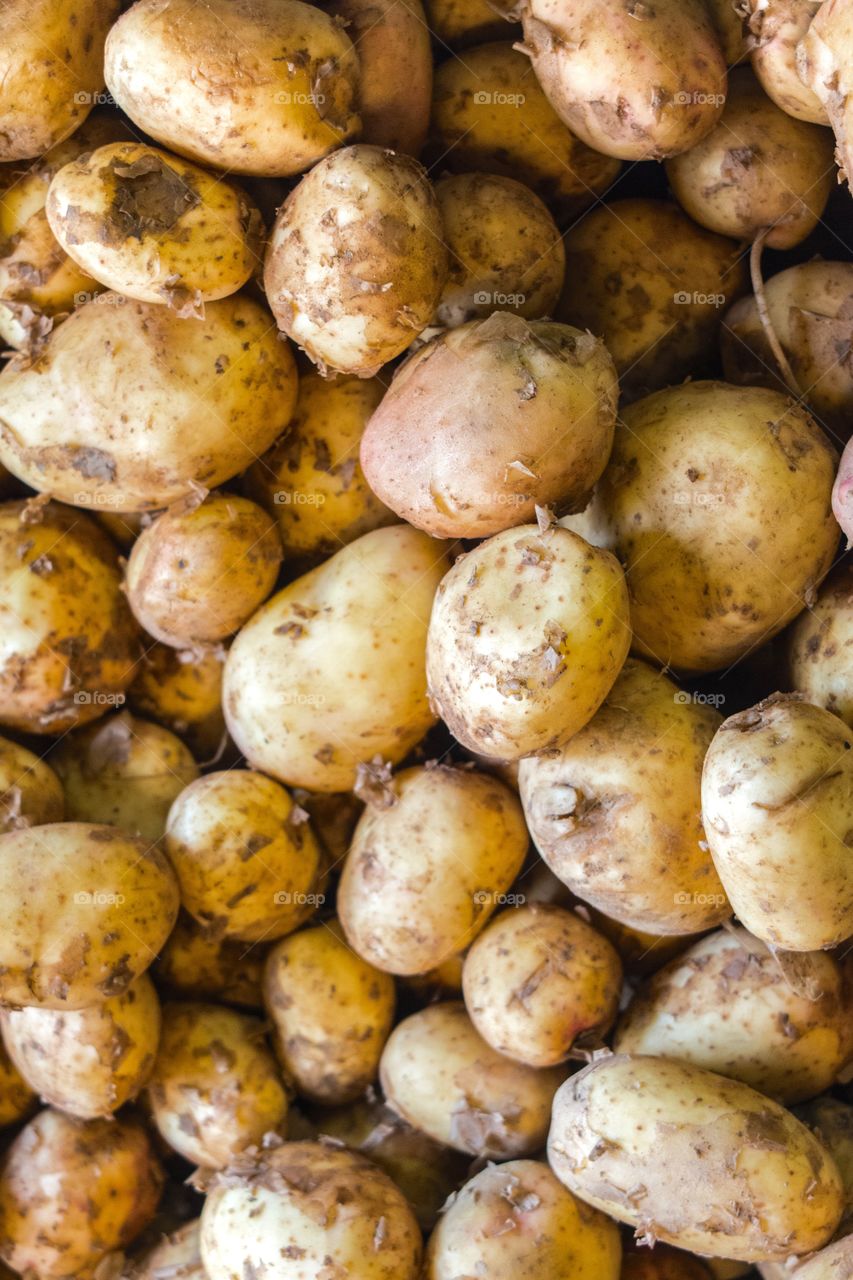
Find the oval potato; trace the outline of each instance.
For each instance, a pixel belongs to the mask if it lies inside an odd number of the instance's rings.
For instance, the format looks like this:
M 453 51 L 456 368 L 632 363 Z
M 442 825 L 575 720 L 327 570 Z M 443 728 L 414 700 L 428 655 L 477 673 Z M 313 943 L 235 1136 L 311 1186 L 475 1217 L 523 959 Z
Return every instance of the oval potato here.
M 28 749 L 11 740 L 0 737 L 0 834 L 26 827 L 62 821 L 65 815 L 65 799 L 62 784 L 51 766 Z

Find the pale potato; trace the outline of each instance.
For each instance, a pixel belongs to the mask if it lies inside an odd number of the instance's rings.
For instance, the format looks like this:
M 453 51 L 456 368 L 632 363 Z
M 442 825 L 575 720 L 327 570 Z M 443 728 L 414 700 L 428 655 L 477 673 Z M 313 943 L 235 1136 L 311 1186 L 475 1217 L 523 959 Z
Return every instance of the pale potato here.
M 156 642 L 146 645 L 142 659 L 137 664 L 133 680 L 127 691 L 128 701 L 134 711 L 161 724 L 186 742 L 196 759 L 203 763 L 212 761 L 223 744 L 226 734 L 221 702 L 221 691 L 225 652 L 222 646 L 200 650 L 179 650 Z
M 853 102 L 851 96 L 850 51 L 853 44 L 853 14 L 844 0 L 823 0 L 797 48 L 797 72 L 804 84 L 813 91 L 825 110 L 835 134 L 837 158 L 841 176 L 849 182 L 853 167 L 850 142 Z
M 174 998 L 214 1001 L 260 1011 L 263 1005 L 261 988 L 265 948 L 257 944 L 250 946 L 236 940 L 214 936 L 183 910 L 152 967 L 160 988 Z
M 819 97 L 802 79 L 798 70 L 798 46 L 809 30 L 811 23 L 821 6 L 821 0 L 747 0 L 748 27 L 754 42 L 751 54 L 752 68 L 764 91 L 782 110 L 798 119 L 824 125 L 829 124 L 829 116 Z
M 850 1234 L 805 1259 L 788 1264 L 772 1263 L 759 1264 L 759 1273 L 763 1280 L 846 1280 L 853 1269 L 853 1234 Z
M 207 1274 L 202 1264 L 200 1250 L 200 1219 L 194 1219 L 164 1238 L 135 1263 L 131 1274 L 134 1280 L 207 1280 Z
M 812 606 L 800 615 L 786 636 L 786 656 L 790 682 L 789 687 L 803 694 L 807 700 L 833 713 L 853 730 L 853 673 L 849 659 L 853 643 L 853 565 L 843 562 L 836 566 L 824 581 Z
M 65 798 L 62 784 L 51 766 L 28 749 L 9 739 L 0 737 L 0 833 L 61 821 L 65 815 Z

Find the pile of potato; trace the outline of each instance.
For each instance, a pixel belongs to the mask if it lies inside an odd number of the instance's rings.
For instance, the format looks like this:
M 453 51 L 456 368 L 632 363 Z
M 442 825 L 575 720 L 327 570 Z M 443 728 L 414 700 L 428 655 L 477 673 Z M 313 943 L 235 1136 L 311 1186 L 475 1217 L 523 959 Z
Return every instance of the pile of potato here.
M 0 933 L 0 1279 L 59 1280 L 853 1280 L 853 559 L 853 203 L 853 0 L 0 0 Z

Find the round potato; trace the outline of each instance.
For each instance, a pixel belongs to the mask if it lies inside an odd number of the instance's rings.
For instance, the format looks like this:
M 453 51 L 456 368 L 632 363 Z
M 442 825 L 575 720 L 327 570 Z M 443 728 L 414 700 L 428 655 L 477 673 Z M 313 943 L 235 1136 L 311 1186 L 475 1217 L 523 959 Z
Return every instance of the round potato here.
M 442 1144 L 473 1156 L 506 1159 L 533 1154 L 542 1147 L 548 1127 L 552 1099 L 567 1072 L 560 1068 L 537 1070 L 496 1053 L 477 1033 L 461 1001 L 434 1004 L 406 1018 L 392 1032 L 381 1058 L 380 1075 L 383 1092 L 388 1104 L 408 1122 Z
M 156 510 L 231 478 L 271 446 L 288 422 L 296 399 L 296 366 L 289 347 L 278 339 L 264 308 L 246 296 L 235 296 L 207 304 L 204 319 L 183 320 L 170 308 L 105 293 L 77 311 L 50 336 L 38 361 L 27 368 L 13 359 L 0 374 L 0 461 L 20 480 L 76 506 L 133 511 Z
M 819 97 L 800 77 L 797 64 L 797 50 L 821 5 L 821 0 L 748 0 L 747 5 L 749 31 L 754 41 L 751 53 L 752 68 L 765 93 L 786 113 L 798 119 L 824 125 L 829 124 L 829 117 Z
M 359 766 L 379 755 L 395 764 L 404 758 L 436 720 L 427 699 L 424 659 L 428 621 L 435 591 L 448 565 L 443 547 L 424 534 L 405 525 L 373 530 L 273 597 L 244 627 L 230 649 L 224 675 L 224 711 L 230 732 L 251 765 L 290 785 L 325 792 L 347 791 L 355 784 Z
M 19 907 L 9 914 L 0 941 L 0 1004 L 75 1011 L 122 994 L 149 965 L 172 929 L 178 910 L 178 886 L 170 866 L 158 849 L 113 827 L 68 821 L 0 835 L 0 898 Z
M 78 1118 L 91 1119 L 110 1116 L 142 1091 L 153 1068 L 160 1035 L 160 1007 L 155 989 L 147 974 L 143 974 L 121 994 L 84 1009 L 69 1011 L 29 1007 L 1 1011 L 0 1020 L 5 1046 L 22 1075 L 46 1103 Z
M 787 635 L 787 659 L 790 682 L 789 687 L 802 693 L 807 700 L 832 712 L 853 729 L 853 675 L 849 658 L 853 644 L 853 565 L 842 561 L 826 578 L 813 605 L 799 617 Z
M 488 1276 L 495 1280 L 620 1280 L 621 1241 L 616 1223 L 577 1200 L 561 1184 L 545 1163 L 532 1160 L 517 1160 L 485 1168 L 464 1185 L 448 1207 L 429 1241 L 424 1280 L 456 1280 L 462 1276 Z
M 227 735 L 220 701 L 225 652 L 221 647 L 198 650 L 179 650 L 155 642 L 147 646 L 142 659 L 137 663 L 134 678 L 127 691 L 128 700 L 134 711 L 147 718 L 153 719 L 185 741 L 196 759 L 205 763 L 215 758 Z
M 164 1238 L 141 1258 L 132 1269 L 133 1280 L 201 1280 L 207 1280 L 207 1274 L 202 1264 L 200 1250 L 200 1219 L 194 1219 Z
M 21 1275 L 43 1277 L 47 1280 L 91 1280 L 104 1256 L 127 1245 L 154 1216 L 164 1180 L 146 1131 L 136 1120 L 111 1118 L 83 1121 L 46 1108 L 21 1131 L 9 1150 L 0 1177 L 0 1257 Z
M 793 951 L 808 951 L 834 947 L 853 934 L 853 862 L 847 841 L 853 826 L 853 758 L 848 725 L 827 711 L 792 697 L 778 695 L 726 720 L 713 740 L 705 760 L 702 787 L 702 808 L 707 838 L 720 876 L 740 922 L 767 945 Z
M 805 85 L 812 90 L 824 108 L 834 131 L 841 174 L 849 181 L 853 168 L 853 155 L 850 142 L 853 102 L 851 95 L 850 52 L 853 45 L 853 16 L 846 0 L 826 0 L 818 8 L 796 50 L 797 73 Z
M 15 1124 L 25 1119 L 36 1109 L 37 1095 L 20 1073 L 13 1062 L 4 1043 L 0 1040 L 0 1128 Z
M 402 518 L 436 537 L 478 539 L 535 519 L 536 507 L 553 506 L 562 511 L 583 509 L 607 462 L 614 436 L 618 383 L 612 361 L 604 344 L 590 333 L 547 321 L 529 323 L 520 316 L 500 311 L 434 337 L 402 366 L 367 426 L 361 444 L 361 465 L 372 490 Z
M 356 108 L 359 74 L 358 57 L 342 25 L 313 5 L 296 0 L 207 0 L 202 7 L 190 0 L 140 0 L 111 29 L 105 52 L 105 78 L 115 102 L 142 130 L 177 154 L 221 170 L 268 176 L 287 176 L 300 173 L 358 132 L 361 123 Z
M 610 1054 L 567 1080 L 557 1094 L 548 1146 L 549 1161 L 558 1178 L 579 1198 L 658 1240 L 713 1257 L 747 1261 L 782 1259 L 823 1247 L 839 1223 L 842 1204 L 841 1180 L 834 1162 L 805 1126 L 780 1106 L 745 1085 L 691 1065 L 654 1057 Z
M 0 737 L 0 834 L 15 830 L 61 821 L 65 815 L 65 798 L 61 782 L 52 768 L 28 749 L 11 740 Z
M 456 738 L 469 749 L 504 760 L 514 760 L 566 742 L 591 718 L 606 696 L 624 662 L 630 643 L 627 589 L 617 560 L 560 526 L 544 531 L 529 525 L 503 531 L 460 558 L 445 577 L 436 596 L 427 642 L 427 676 L 433 704 Z
M 270 236 L 264 267 L 264 290 L 280 329 L 295 341 L 320 368 L 372 378 L 384 364 L 402 353 L 432 320 L 449 269 L 438 204 L 425 170 L 412 157 L 361 144 L 333 154 L 316 166 L 289 195 L 278 214 Z
M 395 974 L 425 974 L 464 950 L 486 923 L 520 871 L 529 842 L 519 801 L 501 781 L 485 774 L 442 766 L 408 768 L 389 783 L 380 804 L 369 805 L 357 825 L 338 889 L 337 907 L 349 944 L 376 968 Z
M 211 1000 L 259 1011 L 263 1008 L 261 989 L 265 950 L 257 944 L 250 947 L 236 940 L 217 938 L 182 910 L 170 935 L 153 965 L 159 986 L 175 998 L 194 1000 Z

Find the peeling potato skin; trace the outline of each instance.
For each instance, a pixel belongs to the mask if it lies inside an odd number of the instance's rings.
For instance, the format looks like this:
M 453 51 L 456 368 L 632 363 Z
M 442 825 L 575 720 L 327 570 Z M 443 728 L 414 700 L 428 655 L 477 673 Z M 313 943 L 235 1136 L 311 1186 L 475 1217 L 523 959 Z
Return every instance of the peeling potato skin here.
M 535 519 L 535 506 L 552 506 L 562 511 L 583 508 L 608 461 L 615 428 L 618 381 L 605 344 L 587 332 L 546 321 L 529 323 L 519 316 L 500 311 L 434 337 L 402 366 L 368 424 L 361 442 L 361 466 L 374 493 L 403 519 L 437 538 L 482 538 Z
M 161 724 L 186 742 L 196 759 L 203 762 L 212 758 L 221 744 L 226 731 L 221 706 L 221 690 L 225 651 L 221 648 L 207 649 L 200 652 L 176 650 L 170 646 L 155 643 L 147 646 L 144 655 L 137 665 L 133 681 L 127 691 L 128 700 L 134 711 Z
M 26 1119 L 37 1108 L 37 1095 L 20 1073 L 12 1060 L 4 1043 L 0 1040 L 0 1128 L 16 1124 Z
M 461 1000 L 431 1005 L 398 1023 L 386 1044 L 380 1066 L 380 1080 L 386 1101 L 403 1119 L 442 1144 L 473 1156 L 503 1159 L 532 1155 L 543 1147 L 554 1094 L 566 1076 L 566 1068 L 536 1070 L 493 1051 L 477 1033 Z
M 260 1012 L 263 1006 L 261 991 L 264 949 L 257 944 L 248 950 L 245 944 L 238 941 L 213 937 L 187 913 L 182 910 L 173 929 L 152 967 L 160 989 L 176 999 L 211 1000 Z
M 164 1238 L 133 1265 L 128 1274 L 128 1280 L 207 1280 L 207 1274 L 201 1261 L 200 1244 L 200 1218 L 189 1222 Z
M 629 0 L 527 0 L 522 9 L 525 46 L 535 72 L 557 114 L 585 144 L 606 155 L 625 160 L 662 159 L 693 148 L 716 126 L 726 91 L 726 64 L 713 19 L 701 0 L 655 0 L 654 4 Z
M 0 891 L 8 901 L 21 902 L 21 908 L 9 921 L 0 941 L 0 1004 L 13 1007 L 30 1006 L 59 1010 L 80 1010 L 123 992 L 148 966 L 171 931 L 178 909 L 178 886 L 171 868 L 159 850 L 112 827 L 82 823 L 56 823 L 0 836 Z
M 751 54 L 751 64 L 757 78 L 768 96 L 784 111 L 795 118 L 822 125 L 829 125 L 829 117 L 817 94 L 804 83 L 798 72 L 797 53 L 800 41 L 806 37 L 812 21 L 821 7 L 820 0 L 747 0 L 749 30 L 755 41 Z
M 853 648 L 853 566 L 841 562 L 824 580 L 815 603 L 797 619 L 787 636 L 786 654 L 789 676 L 786 686 L 803 694 L 808 701 L 824 708 L 837 716 L 853 730 L 853 666 L 850 659 Z
M 556 1175 L 576 1195 L 643 1234 L 703 1255 L 740 1261 L 779 1260 L 824 1246 L 838 1225 L 843 1201 L 840 1176 L 830 1156 L 804 1126 L 784 1109 L 747 1086 L 693 1066 L 664 1059 L 629 1055 L 610 1055 L 568 1079 L 557 1094 L 548 1146 L 549 1161 Z
M 427 973 L 464 950 L 492 915 L 499 896 L 508 892 L 523 863 L 529 842 L 520 805 L 515 795 L 496 778 L 476 772 L 440 766 L 406 769 L 391 782 L 393 801 L 389 807 L 368 806 L 355 831 L 338 890 L 338 912 L 349 943 L 364 958 L 385 972 L 406 975 Z
M 853 128 L 853 101 L 850 68 L 850 50 L 853 45 L 853 14 L 845 0 L 824 0 L 797 48 L 797 71 L 804 84 L 813 91 L 824 108 L 834 131 L 836 146 L 836 154 L 841 176 L 849 182 L 853 168 L 853 154 L 851 150 L 851 132 Z
M 143 973 L 124 993 L 79 1011 L 61 1011 L 31 1007 L 0 1010 L 0 1024 L 5 1046 L 16 1066 L 45 1103 L 84 1120 L 108 1117 L 141 1092 L 153 1068 L 160 1035 L 160 1005 L 149 975 Z
M 703 770 L 702 805 L 705 829 L 717 869 L 740 922 L 766 944 L 795 952 L 832 948 L 853 935 L 853 867 L 848 842 L 853 823 L 853 760 L 850 729 L 832 713 L 789 696 L 778 695 L 725 721 L 710 746 Z
M 18 1273 L 53 1280 L 90 1280 L 105 1255 L 130 1243 L 154 1216 L 164 1180 L 147 1134 L 137 1119 L 80 1120 L 46 1108 L 27 1125 L 11 1145 L 0 1178 L 0 1257 Z
M 226 1172 L 209 1193 L 202 1214 L 201 1253 L 208 1280 L 240 1280 L 251 1268 L 258 1275 L 286 1272 L 289 1280 L 315 1280 L 324 1274 L 358 1276 L 360 1280 L 418 1280 L 422 1251 L 420 1230 L 407 1202 L 385 1173 L 359 1154 L 320 1143 L 307 1141 L 288 1143 Z
M 296 399 L 296 365 L 289 348 L 277 338 L 265 308 L 240 294 L 206 305 L 204 319 L 183 320 L 167 307 L 125 299 L 119 294 L 107 293 L 78 310 L 49 337 L 41 354 L 28 368 L 12 361 L 0 374 L 0 460 L 17 478 L 74 506 L 135 511 L 156 511 L 204 487 L 214 488 L 243 470 L 270 446 L 287 425 Z
M 359 76 L 358 58 L 348 35 L 329 15 L 299 0 L 210 0 L 200 7 L 191 0 L 140 0 L 112 27 L 105 50 L 105 76 L 114 100 L 142 130 L 175 153 L 216 169 L 263 176 L 287 177 L 302 172 L 358 132 L 361 123 L 355 105 Z
M 271 233 L 264 266 L 264 290 L 278 326 L 324 371 L 331 370 L 367 378 L 408 348 L 432 318 L 446 278 L 448 263 L 437 199 L 423 167 L 411 157 L 362 144 L 331 154 L 306 175 L 281 206 Z
M 853 1235 L 849 1235 L 806 1258 L 793 1264 L 773 1263 L 759 1264 L 758 1271 L 763 1280 L 846 1280 L 853 1272 Z
M 424 1280 L 458 1280 L 463 1276 L 488 1276 L 492 1280 L 620 1280 L 621 1241 L 616 1223 L 576 1199 L 565 1189 L 543 1161 L 517 1160 L 484 1169 L 466 1183 L 441 1217 L 428 1245 Z
M 88 516 L 52 502 L 40 508 L 32 520 L 23 501 L 0 504 L 0 711 L 0 723 L 19 730 L 41 734 L 57 734 L 101 716 L 123 693 L 132 678 L 139 650 L 138 632 L 121 590 L 121 579 L 115 547 Z
M 48 764 L 26 748 L 11 740 L 0 737 L 0 834 L 24 828 L 62 821 L 65 815 L 65 798 L 62 784 L 53 769 Z

